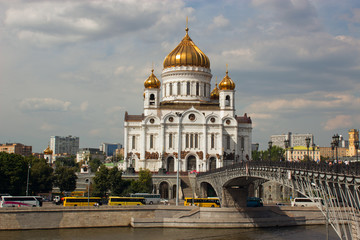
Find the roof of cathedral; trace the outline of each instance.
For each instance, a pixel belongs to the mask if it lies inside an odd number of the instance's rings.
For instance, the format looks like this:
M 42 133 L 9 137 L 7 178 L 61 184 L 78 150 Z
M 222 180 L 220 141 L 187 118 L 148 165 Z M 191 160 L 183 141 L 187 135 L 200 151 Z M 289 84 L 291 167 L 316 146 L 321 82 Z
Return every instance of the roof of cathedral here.
M 44 151 L 44 154 L 47 155 L 52 155 L 53 153 L 54 152 L 50 149 L 49 145 Z
M 247 113 L 245 113 L 244 116 L 241 117 L 237 116 L 236 117 L 237 122 L 240 123 L 252 123 L 252 122 L 251 118 L 247 116 Z
M 153 68 L 152 71 L 152 72 L 150 76 L 145 80 L 144 84 L 145 88 L 160 88 L 161 83 L 160 82 L 157 77 L 153 74 L 154 70 Z
M 186 28 L 186 34 L 185 36 L 179 44 L 164 60 L 163 66 L 165 70 L 165 68 L 179 66 L 197 66 L 201 67 L 210 68 L 210 61 L 208 57 L 198 48 L 189 36 L 188 33 L 189 28 Z
M 126 110 L 125 115 L 124 121 L 127 122 L 131 121 L 134 122 L 141 122 L 144 118 L 144 114 L 140 115 L 129 115 L 127 111 Z
M 235 88 L 235 84 L 233 80 L 228 76 L 228 70 L 226 70 L 226 75 L 219 84 L 219 89 L 222 90 L 234 90 Z

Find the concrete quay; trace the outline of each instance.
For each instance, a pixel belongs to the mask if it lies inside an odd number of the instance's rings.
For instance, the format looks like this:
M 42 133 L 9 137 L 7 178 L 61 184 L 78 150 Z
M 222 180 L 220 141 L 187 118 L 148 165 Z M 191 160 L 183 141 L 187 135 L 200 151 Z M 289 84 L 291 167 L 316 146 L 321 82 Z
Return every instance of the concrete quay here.
M 144 228 L 149 227 L 192 228 L 240 228 L 263 227 L 288 226 L 311 225 L 325 224 L 325 220 L 321 212 L 315 208 L 307 208 L 281 207 L 273 206 L 258 208 L 206 208 L 177 206 L 150 205 L 152 206 L 125 206 L 75 207 L 70 207 L 20 208 L 6 208 L 0 209 L 0 230 L 50 229 L 71 228 L 108 227 L 122 227 L 127 226 Z

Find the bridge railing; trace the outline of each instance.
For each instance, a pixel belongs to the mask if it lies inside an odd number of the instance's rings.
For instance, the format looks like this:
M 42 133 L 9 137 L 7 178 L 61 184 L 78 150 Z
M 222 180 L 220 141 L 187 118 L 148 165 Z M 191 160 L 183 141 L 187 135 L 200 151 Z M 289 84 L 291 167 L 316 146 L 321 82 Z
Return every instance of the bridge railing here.
M 360 176 L 360 162 L 352 162 L 348 164 L 328 164 L 322 162 L 318 163 L 311 161 L 294 162 L 284 161 L 279 162 L 271 161 L 243 161 L 237 163 L 219 168 L 214 169 L 206 172 L 201 172 L 196 176 L 203 176 L 227 170 L 233 170 L 239 168 L 246 168 L 267 167 L 282 168 L 290 170 L 300 170 L 316 172 L 337 174 L 341 175 L 356 176 Z

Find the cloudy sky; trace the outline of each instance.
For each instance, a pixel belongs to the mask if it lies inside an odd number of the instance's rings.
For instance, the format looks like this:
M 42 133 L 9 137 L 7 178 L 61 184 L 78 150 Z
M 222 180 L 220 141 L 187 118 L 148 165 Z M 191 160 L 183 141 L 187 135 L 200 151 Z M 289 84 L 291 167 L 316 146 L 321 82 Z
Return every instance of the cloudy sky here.
M 80 147 L 98 147 L 101 142 L 123 143 L 123 122 L 125 110 L 132 114 L 142 114 L 143 81 L 149 76 L 153 63 L 156 76 L 160 79 L 163 60 L 181 40 L 185 34 L 186 17 L 189 17 L 190 36 L 200 49 L 210 58 L 213 77 L 212 88 L 215 82 L 215 75 L 220 80 L 224 77 L 227 63 L 229 67 L 229 74 L 236 84 L 236 106 L 238 115 L 249 114 L 253 121 L 253 142 L 259 142 L 261 150 L 266 148 L 270 135 L 288 133 L 314 133 L 315 143 L 321 146 L 329 146 L 333 133 L 339 133 L 348 138 L 347 129 L 360 128 L 360 0 L 240 0 L 218 1 L 198 0 L 190 1 L 172 0 L 165 1 L 136 0 L 82 1 L 0 0 L 0 143 L 17 142 L 33 146 L 33 152 L 43 151 L 47 146 L 52 135 L 64 136 L 71 135 L 80 137 Z

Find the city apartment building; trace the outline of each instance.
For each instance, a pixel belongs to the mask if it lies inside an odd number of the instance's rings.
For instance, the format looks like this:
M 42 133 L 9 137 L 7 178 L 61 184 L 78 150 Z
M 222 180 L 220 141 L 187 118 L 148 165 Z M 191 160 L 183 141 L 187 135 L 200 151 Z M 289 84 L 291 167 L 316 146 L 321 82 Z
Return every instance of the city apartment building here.
M 76 158 L 77 162 L 86 161 L 92 159 L 98 159 L 102 161 L 105 160 L 105 155 L 103 151 L 102 151 L 98 148 L 80 148 L 76 154 Z
M 58 136 L 51 136 L 50 141 L 50 148 L 53 152 L 54 155 L 61 155 L 63 154 L 76 155 L 78 150 L 79 150 L 79 137 L 77 137 L 69 135 L 69 136 L 64 137 Z
M 0 145 L 0 152 L 6 152 L 11 154 L 12 153 L 21 155 L 25 156 L 29 156 L 32 155 L 32 146 L 27 146 L 20 143 L 6 143 Z
M 310 138 L 310 145 L 311 147 L 314 142 L 314 139 L 313 134 L 307 133 L 309 134 L 293 134 L 292 132 L 288 132 L 290 133 L 279 135 L 272 135 L 270 138 L 271 141 L 273 146 L 277 146 L 285 149 L 285 145 L 284 141 L 287 140 L 289 140 L 289 147 L 304 146 L 306 146 L 306 138 Z
M 115 151 L 122 148 L 122 145 L 119 143 L 102 143 L 99 148 L 100 150 L 100 151 L 104 152 L 106 156 L 113 156 L 115 155 Z

